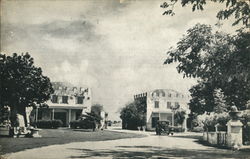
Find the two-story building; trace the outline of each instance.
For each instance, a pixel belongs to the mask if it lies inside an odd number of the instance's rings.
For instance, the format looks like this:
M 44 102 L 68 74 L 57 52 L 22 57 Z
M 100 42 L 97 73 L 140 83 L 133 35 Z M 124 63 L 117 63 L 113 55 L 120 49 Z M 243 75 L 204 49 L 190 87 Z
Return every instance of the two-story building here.
M 168 121 L 172 122 L 169 124 L 173 125 L 174 121 L 174 115 L 173 108 L 175 108 L 179 107 L 183 109 L 188 111 L 188 107 L 187 102 L 188 104 L 189 99 L 188 95 L 183 95 L 185 94 L 169 89 L 157 89 L 155 90 L 135 95 L 134 96 L 134 100 L 141 100 L 145 102 L 147 107 L 146 110 L 147 110 L 146 115 L 146 126 L 147 130 L 154 130 L 157 123 L 157 121 Z M 186 129 L 186 119 L 185 119 L 182 127 Z
M 39 108 L 33 111 L 32 116 L 33 114 L 33 120 L 37 121 L 38 120 L 51 120 L 58 119 L 62 121 L 63 122 L 63 126 L 68 126 L 71 120 L 77 120 L 80 116 L 80 115 L 85 113 L 86 112 L 90 112 L 91 110 L 92 101 L 91 90 L 90 88 L 72 86 L 71 84 L 59 82 L 52 82 L 52 87 L 53 85 L 54 92 L 51 96 L 51 99 L 45 103 L 48 105 L 48 108 Z

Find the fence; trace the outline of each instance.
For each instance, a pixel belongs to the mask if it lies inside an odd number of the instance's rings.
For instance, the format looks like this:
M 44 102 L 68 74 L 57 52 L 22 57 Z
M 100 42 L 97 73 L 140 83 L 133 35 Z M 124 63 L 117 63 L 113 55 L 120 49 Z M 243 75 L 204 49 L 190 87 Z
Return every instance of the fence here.
M 227 146 L 227 132 L 217 132 L 217 144 L 220 146 Z

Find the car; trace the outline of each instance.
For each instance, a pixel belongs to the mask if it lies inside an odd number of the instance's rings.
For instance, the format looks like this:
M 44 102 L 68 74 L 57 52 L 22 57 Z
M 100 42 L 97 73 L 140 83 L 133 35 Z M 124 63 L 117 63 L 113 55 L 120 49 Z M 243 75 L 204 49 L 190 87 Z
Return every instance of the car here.
M 173 135 L 174 129 L 171 125 L 170 127 L 170 121 L 158 121 L 156 127 L 156 135 L 160 135 L 164 134 L 169 135 Z

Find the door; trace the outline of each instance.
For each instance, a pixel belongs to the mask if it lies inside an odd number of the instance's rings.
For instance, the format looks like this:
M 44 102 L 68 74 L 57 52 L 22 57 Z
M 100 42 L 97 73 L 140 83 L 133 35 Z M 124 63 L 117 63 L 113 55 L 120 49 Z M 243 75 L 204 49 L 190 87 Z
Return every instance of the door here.
M 152 117 L 152 128 L 155 128 L 157 123 L 158 120 L 159 122 L 159 117 Z

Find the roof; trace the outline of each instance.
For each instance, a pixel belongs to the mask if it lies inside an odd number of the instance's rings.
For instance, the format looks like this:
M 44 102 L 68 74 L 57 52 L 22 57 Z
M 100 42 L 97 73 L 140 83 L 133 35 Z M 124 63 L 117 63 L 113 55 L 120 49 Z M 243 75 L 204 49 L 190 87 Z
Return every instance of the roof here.
M 65 95 L 72 96 L 76 95 L 78 96 L 82 96 L 86 93 L 88 93 L 89 89 L 90 88 L 82 87 L 77 87 L 72 85 L 72 84 L 64 82 L 52 82 L 52 86 L 54 90 L 54 94 L 57 95 Z

